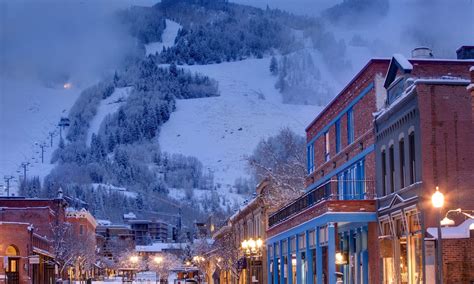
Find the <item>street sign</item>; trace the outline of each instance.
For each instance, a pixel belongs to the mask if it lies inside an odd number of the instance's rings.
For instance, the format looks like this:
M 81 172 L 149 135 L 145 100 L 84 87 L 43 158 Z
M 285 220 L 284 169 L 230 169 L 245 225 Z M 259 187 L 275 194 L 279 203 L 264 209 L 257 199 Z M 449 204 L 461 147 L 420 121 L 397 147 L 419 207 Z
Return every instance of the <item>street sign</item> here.
M 29 259 L 29 264 L 39 264 L 40 262 L 40 260 L 39 255 L 32 255 L 28 257 Z

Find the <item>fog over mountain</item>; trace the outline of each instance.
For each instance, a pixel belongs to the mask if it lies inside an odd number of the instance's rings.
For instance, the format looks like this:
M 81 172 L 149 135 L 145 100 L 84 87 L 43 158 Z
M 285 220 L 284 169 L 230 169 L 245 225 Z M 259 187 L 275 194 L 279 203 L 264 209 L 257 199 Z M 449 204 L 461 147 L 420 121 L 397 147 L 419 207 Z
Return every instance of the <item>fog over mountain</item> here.
M 265 8 L 266 7 L 282 9 L 297 14 L 319 17 L 324 19 L 325 26 L 328 30 L 333 31 L 337 39 L 343 40 L 347 44 L 369 47 L 370 53 L 365 55 L 357 54 L 348 54 L 347 56 L 355 57 L 362 56 L 387 57 L 394 53 L 402 53 L 408 56 L 413 48 L 419 46 L 427 46 L 433 49 L 435 57 L 451 58 L 455 57 L 455 50 L 462 45 L 474 45 L 474 1 L 470 0 L 402 0 L 372 1 L 368 0 L 320 1 L 296 0 L 289 1 L 281 0 L 272 1 L 268 0 L 234 0 L 233 2 Z M 335 14 L 340 15 L 337 21 L 331 19 L 327 9 L 334 5 L 333 12 L 339 9 Z M 380 5 L 381 2 L 387 2 L 387 7 L 380 11 L 374 11 L 373 6 Z M 356 59 L 354 61 L 365 61 L 369 58 Z
M 127 52 L 134 46 L 135 40 L 129 36 L 127 31 L 114 16 L 117 9 L 126 7 L 128 1 L 81 1 L 69 0 L 65 1 L 55 0 L 21 1 L 0 1 L 1 21 L 0 38 L 2 43 L 0 53 L 0 76 L 21 76 L 22 80 L 36 78 L 49 83 L 62 82 L 71 80 L 79 82 L 99 77 L 105 72 L 116 67 Z

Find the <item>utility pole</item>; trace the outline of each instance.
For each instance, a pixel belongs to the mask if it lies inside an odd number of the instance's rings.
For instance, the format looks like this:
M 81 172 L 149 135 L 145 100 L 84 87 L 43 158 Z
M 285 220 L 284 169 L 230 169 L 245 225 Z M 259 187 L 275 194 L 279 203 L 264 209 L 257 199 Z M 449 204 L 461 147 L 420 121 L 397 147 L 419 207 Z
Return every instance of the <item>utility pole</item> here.
M 23 177 L 24 182 L 26 185 L 26 173 L 28 169 L 27 167 L 29 167 L 27 166 L 31 164 L 28 162 L 23 162 L 21 165 L 21 166 L 23 169 L 24 176 Z
M 50 141 L 50 147 L 53 147 L 53 138 L 55 133 L 53 132 L 49 132 L 48 135 L 49 133 Z
M 34 143 L 37 144 L 41 149 L 41 163 L 44 163 L 44 156 L 45 148 L 48 146 L 44 143 L 36 143 L 38 142 Z
M 6 175 L 5 177 L 4 175 L 4 179 L 6 183 L 6 196 L 8 197 L 10 193 L 9 191 L 10 185 L 10 180 L 11 180 L 15 177 Z

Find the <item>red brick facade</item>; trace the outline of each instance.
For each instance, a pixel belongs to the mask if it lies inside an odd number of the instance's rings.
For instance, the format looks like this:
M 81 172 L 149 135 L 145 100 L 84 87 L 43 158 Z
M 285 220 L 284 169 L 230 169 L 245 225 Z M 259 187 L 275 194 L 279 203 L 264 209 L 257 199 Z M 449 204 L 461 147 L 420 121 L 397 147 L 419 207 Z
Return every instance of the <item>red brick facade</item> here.
M 348 146 L 347 133 L 347 116 L 343 115 L 340 119 L 340 125 L 341 131 L 340 152 L 336 154 L 336 132 L 334 124 L 329 128 L 330 144 L 330 160 L 325 163 L 324 156 L 325 147 L 324 136 L 319 137 L 314 143 L 315 155 L 315 171 L 307 176 L 306 181 L 306 186 L 308 186 L 356 155 L 364 148 L 374 143 L 373 114 L 377 110 L 376 101 L 376 77 L 383 81 L 390 60 L 380 59 L 372 59 L 328 106 L 317 117 L 306 129 L 307 142 L 311 141 L 320 131 L 334 119 L 372 83 L 374 87 L 359 101 L 353 106 L 354 120 L 354 142 Z M 375 175 L 373 170 L 375 166 L 375 160 L 370 153 L 366 158 L 366 180 L 375 180 Z
M 443 257 L 444 283 L 449 284 L 458 284 L 471 283 L 474 278 L 474 234 L 471 229 L 471 237 L 463 239 L 443 239 Z

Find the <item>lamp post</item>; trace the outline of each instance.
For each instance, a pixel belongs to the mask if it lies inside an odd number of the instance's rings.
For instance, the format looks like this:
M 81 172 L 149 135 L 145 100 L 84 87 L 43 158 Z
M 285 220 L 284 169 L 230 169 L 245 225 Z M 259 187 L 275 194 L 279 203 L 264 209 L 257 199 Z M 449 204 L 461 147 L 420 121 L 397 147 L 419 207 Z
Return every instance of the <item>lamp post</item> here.
M 139 261 L 139 257 L 135 255 L 134 255 L 130 257 L 130 261 L 133 265 L 135 267 L 132 267 L 132 281 L 135 277 L 134 276 L 133 269 L 135 268 Z M 137 270 L 138 272 L 138 269 Z
M 255 240 L 252 238 L 248 238 L 250 239 L 245 239 L 241 244 L 241 249 L 243 250 L 245 257 L 251 258 L 250 259 L 250 265 L 253 266 L 252 259 L 253 258 L 257 258 L 261 256 L 262 255 L 263 241 L 261 238 L 259 238 Z M 250 278 L 251 283 L 253 281 L 252 279 L 253 275 L 250 274 L 251 280 Z M 259 278 L 258 281 L 262 281 Z
M 437 238 L 438 242 L 437 247 L 437 264 L 438 270 L 437 277 L 438 281 L 437 282 L 438 284 L 442 284 L 443 282 L 443 271 L 442 248 L 442 243 L 441 220 L 441 210 L 444 205 L 444 195 L 439 191 L 439 187 L 437 185 L 435 193 L 433 194 L 431 198 L 432 204 L 435 209 L 437 217 L 436 216 L 437 224 Z

